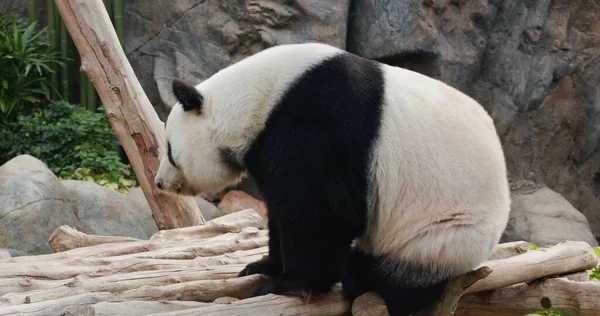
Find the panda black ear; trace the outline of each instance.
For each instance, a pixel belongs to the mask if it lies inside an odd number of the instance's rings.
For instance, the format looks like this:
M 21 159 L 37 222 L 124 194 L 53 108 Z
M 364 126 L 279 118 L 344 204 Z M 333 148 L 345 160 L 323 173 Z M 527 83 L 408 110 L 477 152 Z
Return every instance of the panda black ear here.
M 203 101 L 203 97 L 195 87 L 189 84 L 178 78 L 174 78 L 172 82 L 172 88 L 175 98 L 182 104 L 184 111 L 196 110 L 197 113 L 200 114 L 202 109 Z

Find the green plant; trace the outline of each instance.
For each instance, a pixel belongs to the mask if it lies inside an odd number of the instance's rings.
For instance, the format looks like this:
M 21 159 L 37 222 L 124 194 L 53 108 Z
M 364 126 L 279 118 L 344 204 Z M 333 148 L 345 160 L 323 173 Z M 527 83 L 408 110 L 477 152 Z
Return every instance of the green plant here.
M 29 154 L 41 160 L 61 179 L 72 179 L 93 181 L 122 192 L 136 184 L 135 177 L 127 165 L 122 163 L 116 149 L 119 143 L 102 108 L 96 113 L 63 101 L 51 101 L 47 109 L 39 109 L 28 115 L 20 115 L 15 123 L 10 124 L 11 128 L 0 130 L 0 164 L 20 154 Z
M 16 17 L 12 10 L 0 13 L 0 64 L 0 124 L 5 125 L 9 122 L 12 122 L 19 113 L 36 108 L 44 98 L 49 99 L 51 90 L 56 92 L 56 86 L 49 83 L 46 77 L 49 73 L 53 73 L 52 66 L 57 65 L 64 65 L 59 52 L 51 50 L 45 37 L 46 29 L 38 30 L 36 22 L 32 22 Z

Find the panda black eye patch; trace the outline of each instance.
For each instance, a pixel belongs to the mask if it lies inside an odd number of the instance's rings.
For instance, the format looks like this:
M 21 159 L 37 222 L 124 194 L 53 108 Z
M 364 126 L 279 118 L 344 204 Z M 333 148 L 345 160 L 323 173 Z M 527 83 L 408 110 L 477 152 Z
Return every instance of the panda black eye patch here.
M 172 154 L 171 145 L 169 141 L 168 144 L 168 152 L 167 152 L 169 161 L 175 168 L 179 168 L 178 167 L 173 158 Z

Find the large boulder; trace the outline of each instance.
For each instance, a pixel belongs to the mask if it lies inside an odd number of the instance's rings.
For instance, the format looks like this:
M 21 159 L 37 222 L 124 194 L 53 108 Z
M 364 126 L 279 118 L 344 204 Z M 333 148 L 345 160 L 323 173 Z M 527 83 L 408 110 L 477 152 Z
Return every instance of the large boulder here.
M 565 199 L 559 194 L 549 188 L 545 187 L 536 190 L 530 193 L 513 194 L 511 212 L 509 222 L 502 238 L 502 242 L 525 240 L 541 246 L 551 244 L 555 244 L 563 240 L 580 241 L 588 242 L 592 246 L 599 245 L 591 232 L 589 224 L 585 216 L 576 209 Z
M 465 92 L 481 102 L 493 117 L 504 145 L 509 175 L 516 182 L 535 178 L 535 186 L 550 186 L 566 198 L 588 218 L 595 238 L 600 238 L 600 164 L 600 115 L 600 65 L 597 61 L 600 55 L 600 7 L 588 0 L 557 1 L 483 0 L 461 1 L 437 0 L 409 1 L 303 1 L 287 2 L 272 0 L 241 1 L 223 0 L 190 0 L 182 1 L 136 0 L 126 2 L 126 29 L 125 50 L 141 83 L 163 121 L 170 109 L 161 101 L 172 102 L 168 85 L 171 76 L 179 76 L 196 83 L 228 65 L 273 44 L 312 41 L 329 43 L 366 57 L 415 70 L 441 80 Z
M 0 259 L 4 259 L 11 258 L 12 256 L 10 252 L 8 250 L 4 249 L 0 249 Z
M 600 7 L 592 1 L 580 0 L 566 1 L 529 1 L 511 0 L 497 1 L 475 0 L 469 1 L 426 0 L 422 1 L 353 1 L 350 9 L 347 49 L 360 55 L 414 70 L 439 79 L 470 95 L 480 102 L 493 117 L 503 142 L 510 178 L 516 182 L 536 177 L 536 186 L 546 185 L 554 188 L 575 205 L 588 219 L 595 237 L 600 239 L 600 163 L 600 89 L 600 63 L 596 61 L 600 56 Z
M 76 204 L 79 216 L 82 226 L 81 231 L 88 234 L 110 236 L 120 236 L 131 237 L 141 239 L 147 239 L 148 237 L 143 225 L 143 218 L 138 211 L 129 201 L 126 197 L 118 192 L 111 189 L 92 182 L 73 180 L 64 180 L 62 183 L 66 190 L 71 200 Z
M 53 173 L 43 162 L 29 155 L 20 155 L 10 160 L 0 167 L 0 243 L 2 247 L 14 249 L 31 255 L 52 253 L 48 240 L 54 229 L 62 225 L 67 225 L 81 230 L 81 225 L 78 218 L 76 204 L 71 201 L 68 194 L 57 177 Z
M 349 0 L 291 1 L 271 1 L 267 0 L 247 1 L 223 0 L 196 0 L 174 1 L 149 0 L 126 1 L 125 20 L 126 39 L 124 49 L 140 82 L 154 105 L 160 117 L 164 120 L 174 100 L 170 92 L 170 82 L 173 77 L 179 77 L 197 83 L 230 64 L 273 45 L 311 41 L 326 42 L 339 47 L 345 47 L 346 31 L 346 24 Z

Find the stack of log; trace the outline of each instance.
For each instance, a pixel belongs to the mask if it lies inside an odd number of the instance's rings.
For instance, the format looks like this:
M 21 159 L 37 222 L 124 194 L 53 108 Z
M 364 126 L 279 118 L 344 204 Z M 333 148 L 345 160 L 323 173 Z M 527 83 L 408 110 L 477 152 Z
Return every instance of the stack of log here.
M 333 290 L 331 294 L 304 302 L 300 298 L 276 295 L 248 298 L 253 289 L 268 279 L 264 275 L 237 277 L 237 273 L 248 263 L 255 261 L 268 253 L 268 232 L 263 218 L 251 208 L 212 220 L 198 226 L 161 231 L 146 241 L 123 237 L 86 235 L 67 226 L 58 227 L 50 237 L 49 242 L 55 253 L 44 255 L 18 257 L 0 260 L 0 315 L 271 315 L 386 315 L 385 307 L 380 299 L 359 299 L 352 307 L 344 300 L 339 284 Z M 549 308 L 563 310 L 572 315 L 600 315 L 600 282 L 589 281 L 586 270 L 598 265 L 598 258 L 589 244 L 582 242 L 564 242 L 552 247 L 533 250 L 527 241 L 499 244 L 489 260 L 483 264 L 461 294 L 454 315 L 520 315 Z

